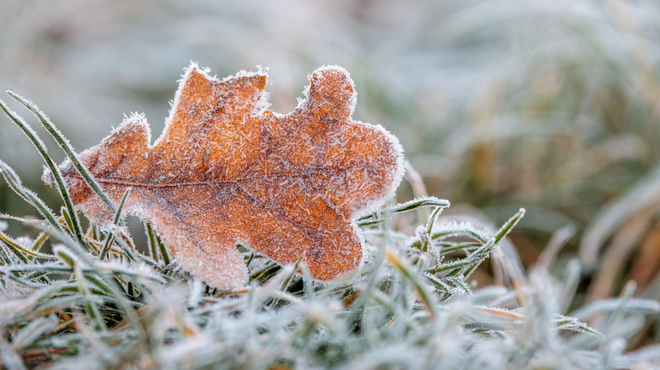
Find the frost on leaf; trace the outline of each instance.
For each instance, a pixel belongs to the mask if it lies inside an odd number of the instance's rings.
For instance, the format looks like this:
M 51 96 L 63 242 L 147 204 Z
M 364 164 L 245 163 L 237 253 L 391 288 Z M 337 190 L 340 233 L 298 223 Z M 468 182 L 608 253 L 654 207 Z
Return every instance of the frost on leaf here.
M 293 112 L 283 116 L 264 109 L 266 73 L 241 73 L 221 81 L 209 76 L 206 71 L 193 64 L 185 70 L 162 136 L 151 145 L 149 126 L 142 115 L 132 115 L 99 144 L 81 153 L 79 157 L 114 203 L 118 204 L 127 188 L 132 189 L 123 211 L 150 221 L 184 268 L 213 286 L 225 289 L 237 286 L 247 281 L 247 269 L 235 244 L 240 243 L 282 264 L 294 263 L 303 254 L 313 278 L 319 280 L 333 280 L 353 271 L 361 264 L 363 254 L 360 234 L 353 219 L 374 209 L 392 194 L 402 177 L 402 150 L 396 138 L 381 127 L 351 120 L 351 116 L 356 100 L 353 82 L 347 72 L 339 67 L 323 67 L 311 74 L 305 98 Z M 94 223 L 107 224 L 113 219 L 110 211 L 85 183 L 70 162 L 66 161 L 61 167 L 74 202 Z

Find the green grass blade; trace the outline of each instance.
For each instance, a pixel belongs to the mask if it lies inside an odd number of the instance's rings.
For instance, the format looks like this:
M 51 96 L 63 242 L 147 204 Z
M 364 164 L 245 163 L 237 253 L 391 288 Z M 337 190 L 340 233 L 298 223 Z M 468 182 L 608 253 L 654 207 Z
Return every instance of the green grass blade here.
M 419 278 L 420 277 L 419 273 L 412 268 L 406 261 L 399 257 L 396 251 L 389 249 L 385 253 L 388 261 L 406 278 L 410 280 L 424 305 L 430 313 L 432 319 L 435 319 L 438 315 L 437 305 L 431 292 L 429 292 L 426 286 Z
M 97 305 L 93 302 L 87 302 L 86 305 L 86 312 L 94 326 L 95 330 L 100 331 L 107 331 L 107 327 L 105 323 Z M 80 292 L 83 297 L 88 297 L 92 295 L 83 274 L 79 263 L 75 263 L 74 268 L 74 275 L 79 284 Z
M 29 259 L 25 256 L 24 249 L 21 247 L 8 236 L 0 231 L 0 241 L 6 246 L 24 263 L 28 263 Z
M 12 168 L 0 159 L 0 172 L 7 183 L 12 190 L 29 204 L 33 206 L 52 226 L 63 232 L 64 231 L 51 210 L 36 194 L 23 186 L 21 180 Z
M 498 231 L 494 237 L 492 244 L 496 244 L 500 242 L 516 225 L 524 216 L 526 212 L 525 208 L 521 208 L 518 212 L 507 221 Z
M 429 245 L 432 245 L 432 240 L 431 238 L 433 227 L 437 219 L 444 208 L 440 206 L 435 208 L 428 220 L 425 230 L 424 230 L 422 247 L 421 248 L 422 252 L 427 252 Z
M 1 232 L 0 231 L 0 240 L 8 247 L 23 261 L 27 263 L 29 261 L 26 256 L 27 255 L 38 258 L 48 259 L 53 260 L 58 259 L 52 255 L 37 252 L 33 250 L 23 247 L 9 238 L 10 237 Z
M 121 219 L 121 215 L 125 205 L 127 199 L 130 193 L 131 189 L 129 187 L 125 192 L 115 213 L 113 220 L 113 225 L 119 226 Z M 102 250 L 99 256 L 99 260 L 105 259 L 108 252 L 112 244 L 115 239 L 115 233 L 111 230 L 108 234 Z
M 18 115 L 13 111 L 0 99 L 0 107 L 4 112 L 24 133 L 36 148 L 52 174 L 54 178 L 61 196 L 70 215 L 73 215 L 74 221 L 72 226 L 74 235 L 80 242 L 84 244 L 84 240 L 80 224 L 76 214 L 75 209 L 68 190 L 66 186 L 60 170 L 49 155 L 44 144 L 33 129 Z
M 107 195 L 103 191 L 100 186 L 86 168 L 79 161 L 74 149 L 69 142 L 50 120 L 35 104 L 10 90 L 7 90 L 6 93 L 23 105 L 34 115 L 39 119 L 42 124 L 53 137 L 58 144 L 63 150 L 74 166 L 79 172 L 83 179 L 90 187 L 102 200 L 114 214 L 116 212 L 116 208 Z
M 406 212 L 418 209 L 421 207 L 433 207 L 446 208 L 450 206 L 450 202 L 446 200 L 433 197 L 425 197 L 414 199 L 413 200 L 380 210 L 366 216 L 359 218 L 357 221 L 358 226 L 372 226 L 380 223 L 384 221 L 383 215 Z
M 156 237 L 155 233 L 150 223 L 149 222 L 145 222 L 145 229 L 148 239 L 148 243 L 152 258 L 155 263 L 158 263 L 159 260 L 158 253 Z M 249 267 L 249 262 L 247 264 Z
M 39 252 L 41 248 L 44 244 L 47 239 L 48 239 L 49 235 L 45 232 L 41 232 L 37 238 L 36 238 L 31 250 L 35 252 Z
M 171 262 L 167 248 L 162 240 L 159 235 L 155 234 L 156 240 L 158 244 L 161 256 L 163 257 L 164 265 L 164 266 L 168 266 Z

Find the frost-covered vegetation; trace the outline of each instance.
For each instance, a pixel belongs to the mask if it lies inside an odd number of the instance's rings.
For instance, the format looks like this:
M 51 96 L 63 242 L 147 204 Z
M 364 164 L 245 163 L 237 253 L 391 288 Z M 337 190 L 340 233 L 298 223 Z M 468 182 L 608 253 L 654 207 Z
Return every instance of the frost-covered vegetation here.
M 436 257 L 433 249 L 421 252 L 426 235 L 417 231 L 438 204 L 386 217 L 375 226 L 363 225 L 371 255 L 353 288 L 369 297 L 367 303 L 353 302 L 329 286 L 312 286 L 320 292 L 310 302 L 300 275 L 295 275 L 283 291 L 270 273 L 251 278 L 263 301 L 245 291 L 207 301 L 206 287 L 177 271 L 168 271 L 156 234 L 149 240 L 134 219 L 127 219 L 133 239 L 120 227 L 110 255 L 115 259 L 124 248 L 137 259 L 103 269 L 95 253 L 108 241 L 107 231 L 90 229 L 82 214 L 80 231 L 87 245 L 72 233 L 72 222 L 56 188 L 47 188 L 39 178 L 42 171 L 39 155 L 11 121 L 0 116 L 0 156 L 54 212 L 51 224 L 0 220 L 0 231 L 23 250 L 27 263 L 0 242 L 12 268 L 38 263 L 63 265 L 64 274 L 47 274 L 48 284 L 36 271 L 3 274 L 0 350 L 5 367 L 52 366 L 51 359 L 80 361 L 76 368 L 118 367 L 97 358 L 118 361 L 140 357 L 128 367 L 178 366 L 176 360 L 205 361 L 222 356 L 216 366 L 234 366 L 231 360 L 279 359 L 265 367 L 284 368 L 307 361 L 323 366 L 364 368 L 397 356 L 416 366 L 459 368 L 659 368 L 660 228 L 660 132 L 657 125 L 660 84 L 660 3 L 653 0 L 445 0 L 384 1 L 300 0 L 229 2 L 158 0 L 150 1 L 56 0 L 37 2 L 0 0 L 0 88 L 12 88 L 38 102 L 80 150 L 98 143 L 123 112 L 138 111 L 155 118 L 165 116 L 180 68 L 192 59 L 209 66 L 220 76 L 263 64 L 277 83 L 269 87 L 275 111 L 291 111 L 308 72 L 324 64 L 339 64 L 350 70 L 360 93 L 355 119 L 381 124 L 401 139 L 407 158 L 425 181 L 409 170 L 397 196 L 400 202 L 429 193 L 452 201 L 435 222 L 434 235 L 444 229 L 459 229 L 468 234 L 438 241 L 432 246 L 448 252 L 463 245 L 472 253 L 523 206 L 528 213 L 466 279 L 435 272 L 442 285 L 415 271 L 421 255 L 429 267 Z M 17 179 L 5 168 L 9 182 L 0 179 L 0 213 L 23 217 L 39 213 L 8 187 Z M 411 276 L 396 267 L 390 255 L 383 255 L 380 274 L 392 278 L 369 289 L 370 269 L 383 245 L 401 254 L 393 255 L 413 267 Z M 412 279 L 418 279 L 438 303 L 433 321 Z M 65 254 L 73 252 L 90 293 L 82 291 Z M 587 324 L 600 335 L 570 330 L 560 314 Z M 99 331 L 87 313 L 94 302 L 108 330 Z M 40 234 L 59 223 L 70 241 Z M 135 311 L 136 326 L 124 318 L 121 296 Z M 65 157 L 52 140 L 44 141 L 57 164 Z M 269 293 L 266 281 L 275 281 L 272 290 L 298 298 L 295 304 Z M 320 324 L 311 308 L 335 311 Z M 465 258 L 465 253 L 445 254 L 444 264 Z M 352 313 L 359 303 L 365 308 L 358 325 Z M 256 272 L 265 259 L 253 257 L 249 271 Z M 276 339 L 264 324 L 280 323 Z M 37 291 L 53 294 L 33 303 Z M 108 293 L 92 281 L 96 280 L 116 291 Z M 70 308 L 70 316 L 56 316 L 64 307 Z M 233 299 L 236 309 L 218 306 Z M 154 133 L 164 124 L 152 119 Z M 42 138 L 47 133 L 34 124 Z
M 393 205 L 357 220 L 366 236 L 367 261 L 352 280 L 332 283 L 313 282 L 304 263 L 284 267 L 246 250 L 243 255 L 249 269 L 249 285 L 228 291 L 217 291 L 180 270 L 149 223 L 144 225 L 149 245 L 136 247 L 121 217 L 123 201 L 115 211 L 114 226 L 104 229 L 92 224 L 83 234 L 81 220 L 72 203 L 67 189 L 46 148 L 30 126 L 0 100 L 0 107 L 22 130 L 39 151 L 53 175 L 65 203 L 60 212 L 52 212 L 36 194 L 23 186 L 15 171 L 1 161 L 2 176 L 9 186 L 41 215 L 43 219 L 24 219 L 5 215 L 39 232 L 37 238 L 13 238 L 0 232 L 0 291 L 3 297 L 0 307 L 0 357 L 6 369 L 44 368 L 69 369 L 354 368 L 536 369 L 540 368 L 583 369 L 651 368 L 660 358 L 660 346 L 650 345 L 624 354 L 628 341 L 644 328 L 647 315 L 660 313 L 659 302 L 633 298 L 635 283 L 627 285 L 621 298 L 596 302 L 569 313 L 580 275 L 580 264 L 576 260 L 568 264 L 560 279 L 552 278 L 548 272 L 563 241 L 560 234 L 554 248 L 549 248 L 529 274 L 525 274 L 515 251 L 505 238 L 526 212 L 521 209 L 496 231 L 475 223 L 439 217 L 449 202 L 422 194 L 409 202 Z M 502 285 L 476 288 L 471 284 L 470 275 L 490 255 Z M 406 222 L 402 214 L 417 213 L 413 222 L 420 224 L 412 236 L 398 231 L 393 222 Z M 73 160 L 75 154 L 58 129 L 48 130 Z M 13 94 L 49 127 L 49 119 L 30 103 Z M 420 190 L 413 168 L 408 167 L 408 179 Z

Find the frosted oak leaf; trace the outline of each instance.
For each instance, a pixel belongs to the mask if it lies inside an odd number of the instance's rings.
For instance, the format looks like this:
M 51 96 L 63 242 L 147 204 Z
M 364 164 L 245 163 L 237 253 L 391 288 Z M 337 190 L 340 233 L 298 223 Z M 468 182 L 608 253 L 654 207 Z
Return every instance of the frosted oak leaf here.
M 193 63 L 184 73 L 163 133 L 151 146 L 150 129 L 143 115 L 132 115 L 99 144 L 81 153 L 80 159 L 115 204 L 119 203 L 126 189 L 132 189 L 123 212 L 149 220 L 162 237 L 182 267 L 215 287 L 226 289 L 238 286 L 247 280 L 247 268 L 235 244 L 240 243 L 282 264 L 294 263 L 303 255 L 312 277 L 318 280 L 332 280 L 346 275 L 358 268 L 363 256 L 361 236 L 354 220 L 383 203 L 394 191 L 402 178 L 402 149 L 396 138 L 380 126 L 354 121 L 350 118 L 357 99 L 354 85 L 348 73 L 342 67 L 322 67 L 309 76 L 310 84 L 304 91 L 305 97 L 293 112 L 283 115 L 265 109 L 267 76 L 264 72 L 244 73 L 218 80 Z M 85 183 L 70 162 L 64 161 L 61 168 L 75 204 L 94 222 L 107 225 L 113 219 L 110 211 Z

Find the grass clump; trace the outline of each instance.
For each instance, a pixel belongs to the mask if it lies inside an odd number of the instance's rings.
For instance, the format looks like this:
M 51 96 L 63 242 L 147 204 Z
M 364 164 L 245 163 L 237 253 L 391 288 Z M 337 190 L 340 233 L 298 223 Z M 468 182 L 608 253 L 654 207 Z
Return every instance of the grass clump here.
M 660 361 L 660 346 L 651 345 L 626 353 L 627 342 L 646 325 L 645 315 L 660 313 L 660 302 L 632 298 L 635 286 L 629 283 L 620 298 L 597 302 L 568 313 L 581 271 L 577 259 L 568 265 L 561 279 L 548 274 L 552 257 L 526 275 L 505 237 L 524 215 L 522 209 L 492 234 L 475 222 L 457 222 L 440 215 L 449 202 L 422 195 L 411 201 L 386 208 L 357 220 L 366 238 L 366 261 L 351 281 L 325 283 L 312 281 L 304 264 L 284 267 L 242 248 L 251 278 L 247 287 L 221 292 L 178 269 L 162 241 L 147 222 L 147 246 L 136 246 L 117 209 L 114 226 L 106 230 L 92 224 L 83 232 L 83 223 L 70 201 L 57 169 L 40 139 L 24 120 L 0 101 L 3 110 L 35 144 L 54 176 L 65 205 L 58 212 L 51 211 L 35 193 L 24 187 L 15 172 L 0 160 L 1 173 L 8 185 L 42 216 L 36 220 L 3 215 L 7 219 L 19 221 L 36 231 L 34 237 L 13 238 L 0 229 L 0 360 L 5 369 L 47 368 L 58 369 L 286 369 L 331 368 L 386 369 L 392 368 L 577 369 L 651 368 Z M 490 256 L 503 284 L 475 289 L 469 276 Z M 418 211 L 416 233 L 404 233 L 411 225 L 396 225 L 412 219 L 398 216 L 407 211 Z M 55 126 L 48 130 L 66 149 L 66 153 L 75 163 L 75 153 Z M 46 125 L 53 124 L 28 101 L 12 94 Z

